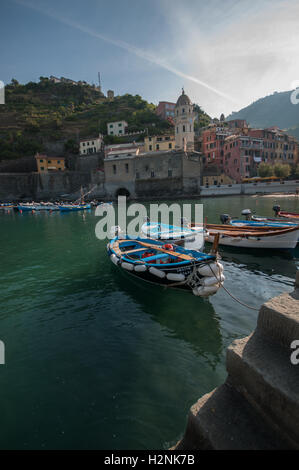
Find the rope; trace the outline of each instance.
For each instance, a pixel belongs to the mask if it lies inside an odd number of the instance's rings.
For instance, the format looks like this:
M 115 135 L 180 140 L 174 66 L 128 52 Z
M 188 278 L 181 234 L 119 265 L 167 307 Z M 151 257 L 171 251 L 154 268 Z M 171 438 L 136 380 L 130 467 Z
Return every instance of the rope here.
M 213 271 L 210 265 L 209 266 L 214 276 L 219 283 L 220 285 L 229 296 L 238 303 L 247 308 L 255 311 L 259 311 L 259 309 L 252 307 L 243 302 L 238 299 L 232 294 L 228 291 L 228 289 L 224 287 L 223 283 L 220 281 L 219 280 Z

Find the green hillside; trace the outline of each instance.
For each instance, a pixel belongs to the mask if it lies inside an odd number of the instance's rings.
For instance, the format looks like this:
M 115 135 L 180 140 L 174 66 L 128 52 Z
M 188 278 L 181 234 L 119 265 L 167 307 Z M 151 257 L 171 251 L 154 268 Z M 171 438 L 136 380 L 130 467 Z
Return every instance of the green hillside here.
M 237 119 L 246 119 L 249 124 L 253 127 L 266 127 L 277 126 L 282 129 L 293 129 L 294 135 L 299 136 L 299 104 L 297 105 L 292 104 L 291 99 L 291 91 L 277 93 L 262 98 L 237 112 L 232 113 L 226 120 Z
M 167 121 L 163 120 L 155 114 L 156 106 L 145 101 L 138 95 L 133 96 L 128 94 L 116 97 L 110 101 L 97 89 L 89 85 L 76 85 L 65 83 L 53 83 L 47 78 L 41 77 L 39 83 L 31 82 L 21 86 L 15 79 L 6 88 L 6 104 L 0 106 L 0 160 L 16 158 L 33 155 L 38 151 L 42 152 L 46 143 L 50 142 L 65 141 L 65 151 L 76 152 L 78 139 L 95 136 L 100 132 L 105 135 L 107 131 L 107 121 L 127 120 L 130 132 L 138 131 L 146 129 L 150 135 L 172 132 L 173 126 Z M 200 125 L 206 125 L 211 119 L 200 109 Z M 116 137 L 105 136 L 106 143 L 118 142 L 122 140 Z M 140 134 L 137 139 L 143 139 L 144 135 Z

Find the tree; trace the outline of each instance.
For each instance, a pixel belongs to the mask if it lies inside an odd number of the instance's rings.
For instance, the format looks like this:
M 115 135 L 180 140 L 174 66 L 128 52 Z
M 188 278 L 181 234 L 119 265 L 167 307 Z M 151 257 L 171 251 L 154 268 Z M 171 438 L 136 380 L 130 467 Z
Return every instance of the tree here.
M 274 167 L 274 172 L 275 176 L 282 178 L 286 178 L 290 175 L 291 171 L 290 165 L 277 163 Z
M 263 178 L 264 177 L 268 177 L 273 176 L 274 172 L 273 166 L 262 162 L 259 166 L 258 169 L 258 175 Z

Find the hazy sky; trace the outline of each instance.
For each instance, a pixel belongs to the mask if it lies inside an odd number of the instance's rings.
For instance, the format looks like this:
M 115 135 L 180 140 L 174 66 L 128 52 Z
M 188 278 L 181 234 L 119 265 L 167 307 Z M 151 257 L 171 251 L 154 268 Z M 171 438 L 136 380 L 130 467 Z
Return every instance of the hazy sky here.
M 142 95 L 146 99 L 157 104 L 161 100 L 176 101 L 183 85 L 188 96 L 213 117 L 239 110 L 256 99 L 276 91 L 290 90 L 294 82 L 299 80 L 299 0 L 291 0 L 183 0 L 51 0 L 1 0 L 0 11 L 0 79 L 7 83 L 13 77 L 24 83 L 31 80 L 36 81 L 42 76 L 61 76 L 97 83 L 97 71 L 101 72 L 103 90 L 113 89 L 116 94 L 130 93 Z

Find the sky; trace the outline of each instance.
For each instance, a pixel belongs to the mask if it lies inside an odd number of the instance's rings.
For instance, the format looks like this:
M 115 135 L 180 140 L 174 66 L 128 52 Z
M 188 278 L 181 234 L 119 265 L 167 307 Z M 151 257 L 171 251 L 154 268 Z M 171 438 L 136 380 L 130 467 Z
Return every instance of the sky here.
M 221 113 L 227 115 L 248 105 L 257 99 L 277 91 L 286 91 L 294 88 L 299 79 L 299 0 L 155 0 L 32 0 L 1 0 L 0 11 L 0 80 L 7 84 L 15 77 L 19 82 L 38 81 L 40 76 L 62 76 L 97 84 L 97 75 L 101 73 L 103 92 L 112 89 L 117 96 L 125 93 L 138 94 L 150 102 L 168 101 L 175 102 L 184 86 L 186 94 L 212 117 L 219 117 Z

